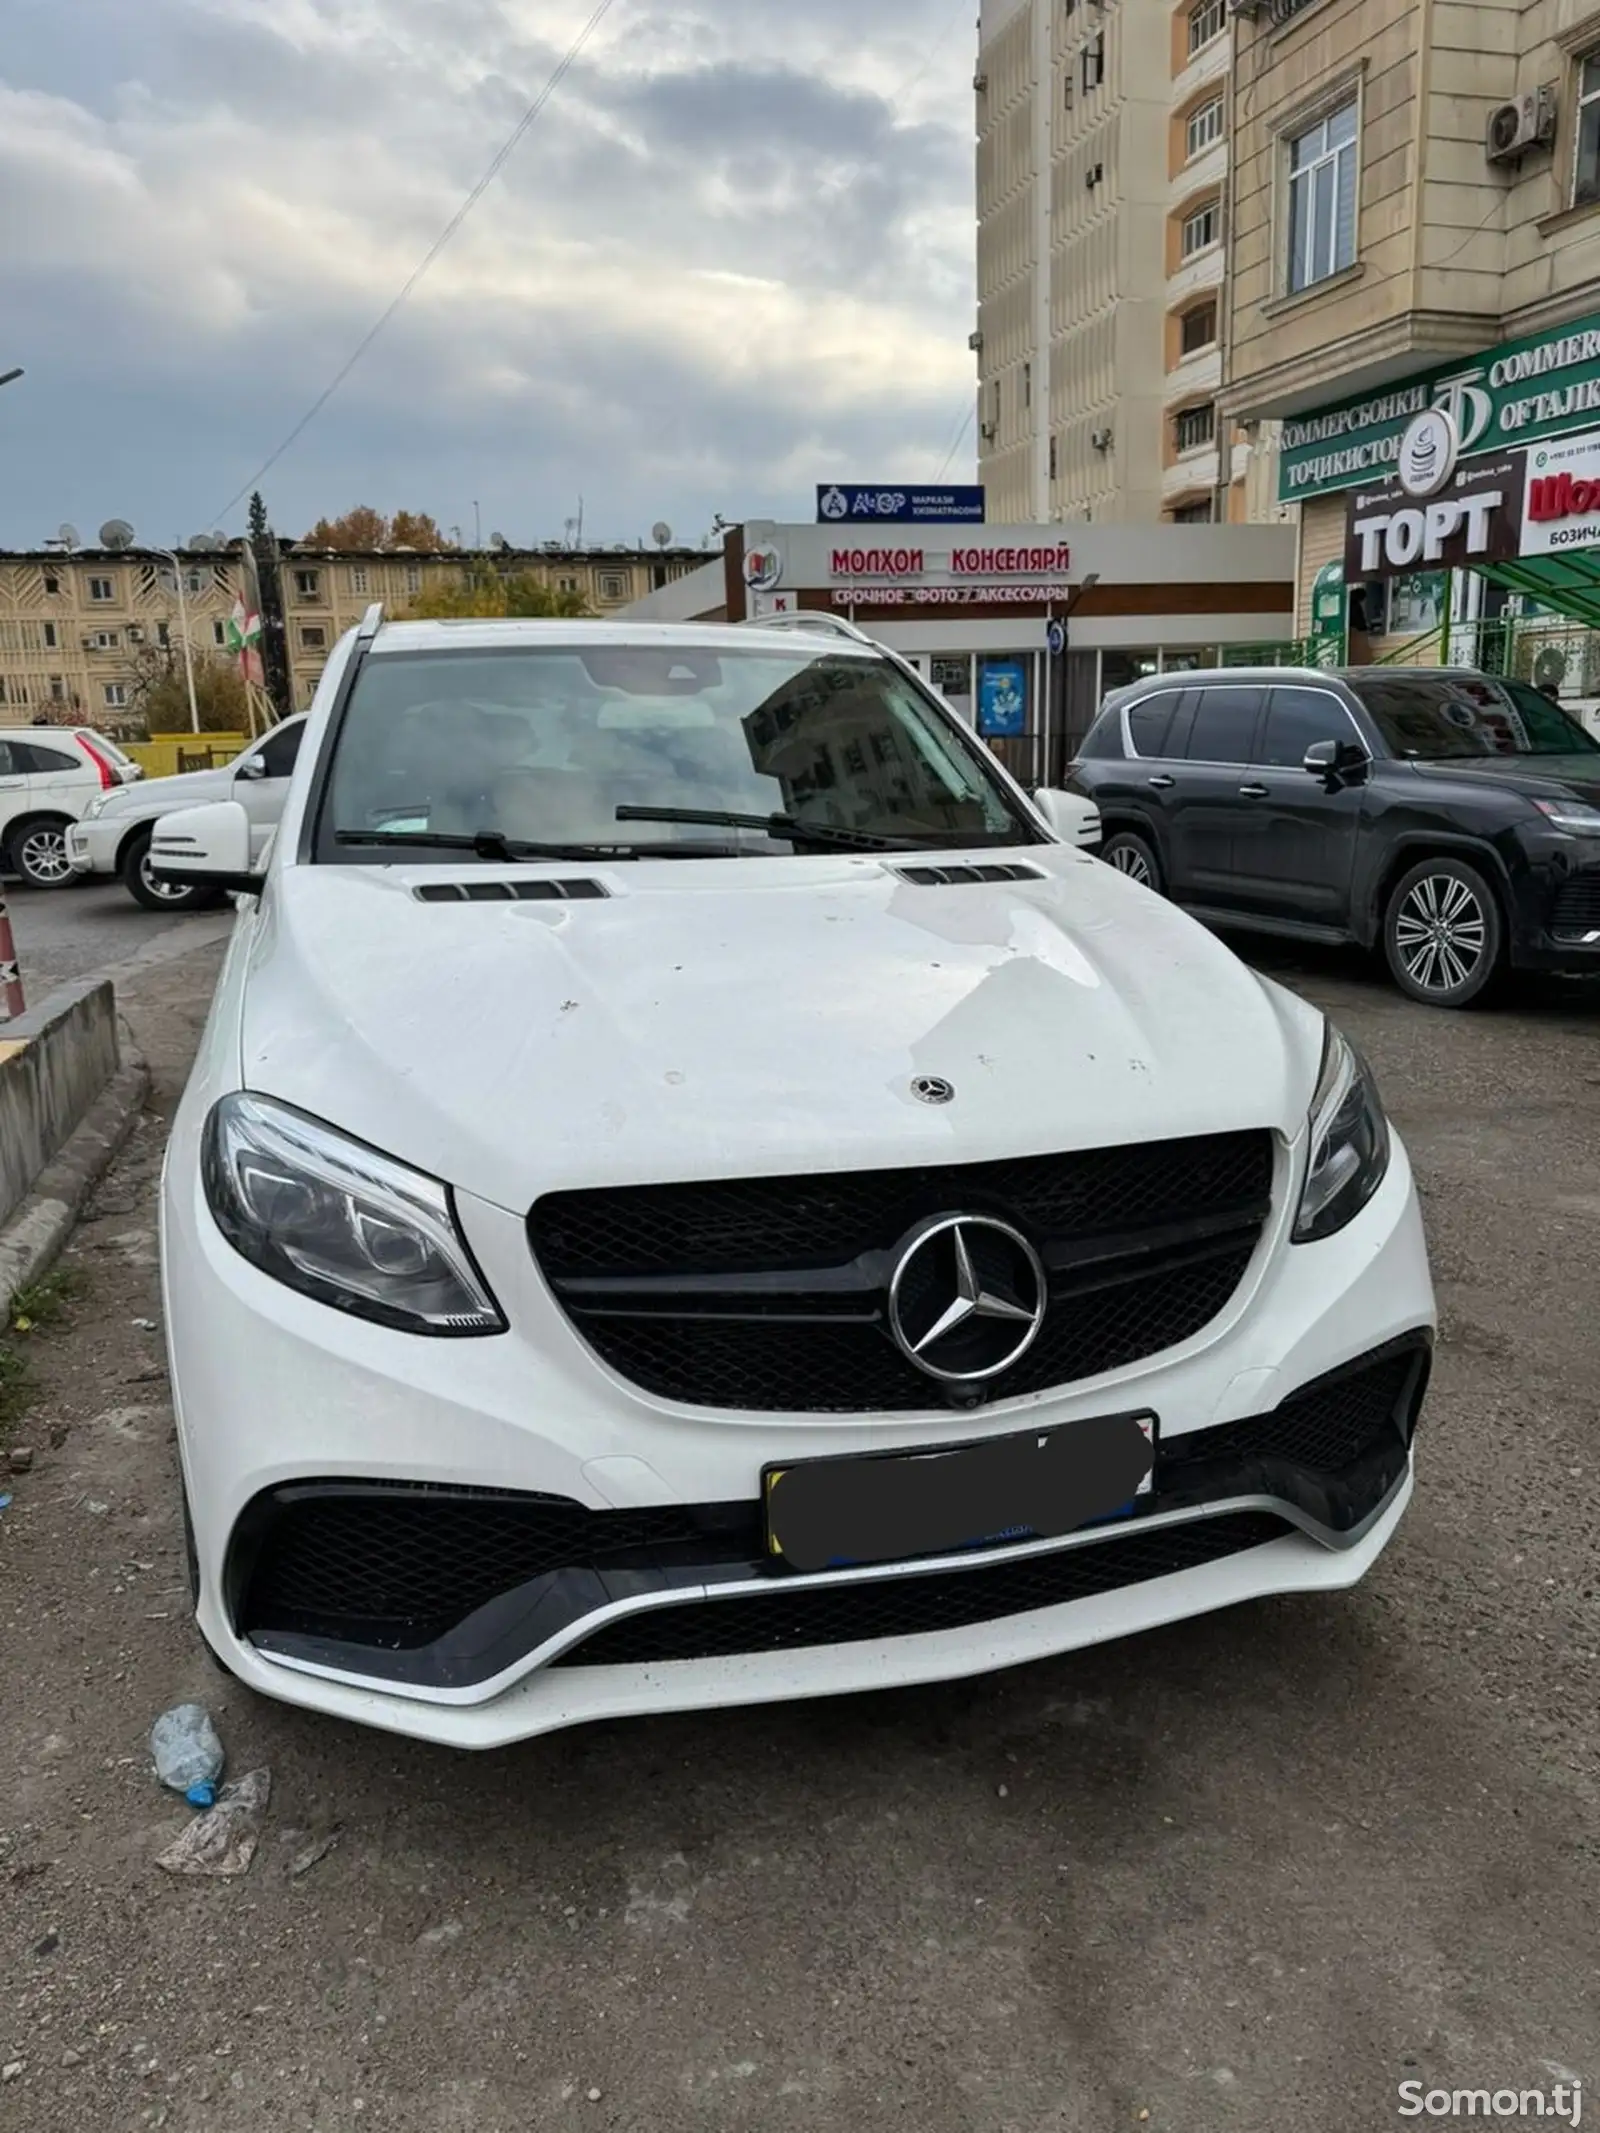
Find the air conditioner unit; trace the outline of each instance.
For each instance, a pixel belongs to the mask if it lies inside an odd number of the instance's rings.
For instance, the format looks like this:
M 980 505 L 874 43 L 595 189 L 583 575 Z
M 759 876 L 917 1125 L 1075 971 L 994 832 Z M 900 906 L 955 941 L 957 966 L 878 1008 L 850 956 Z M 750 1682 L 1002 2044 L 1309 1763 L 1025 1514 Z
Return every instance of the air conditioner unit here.
M 1105 452 L 1111 449 L 1114 439 L 1114 431 L 1108 427 L 1094 429 L 1091 435 L 1091 444 L 1096 451 Z
M 973 92 L 980 94 L 986 92 L 988 85 L 988 76 L 986 72 L 980 71 L 973 76 Z
M 1229 12 L 1234 16 L 1254 21 L 1264 12 L 1266 0 L 1230 0 Z
M 1544 85 L 1496 107 L 1490 114 L 1486 134 L 1486 156 L 1489 163 L 1500 164 L 1514 162 L 1531 149 L 1548 146 L 1554 138 L 1556 122 L 1556 100 L 1552 87 Z
M 980 424 L 980 434 L 984 441 L 993 441 L 997 435 L 997 425 L 991 421 Z
M 968 345 L 970 350 L 975 353 L 981 352 L 984 345 L 984 334 L 980 329 L 972 333 L 969 337 Z
M 130 644 L 139 644 L 143 642 L 145 633 L 142 627 L 134 625 L 127 628 L 127 637 Z

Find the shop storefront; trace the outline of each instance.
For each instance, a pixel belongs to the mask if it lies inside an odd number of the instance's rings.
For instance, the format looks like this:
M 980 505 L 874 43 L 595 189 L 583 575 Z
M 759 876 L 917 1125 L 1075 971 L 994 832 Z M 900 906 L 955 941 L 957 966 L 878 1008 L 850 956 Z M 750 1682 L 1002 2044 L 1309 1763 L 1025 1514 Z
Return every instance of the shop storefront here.
M 798 610 L 839 614 L 906 655 L 1021 776 L 1036 784 L 1056 775 L 1109 689 L 1149 673 L 1276 657 L 1293 635 L 1294 533 L 1288 526 L 996 526 L 933 523 L 895 528 L 753 522 L 730 530 L 724 559 L 629 609 L 630 618 L 741 621 Z
M 1583 704 L 1600 697 L 1600 318 L 1599 314 L 1395 381 L 1378 390 L 1288 419 L 1282 428 L 1279 499 L 1301 506 L 1296 621 L 1328 662 L 1381 660 L 1482 665 L 1523 675 Z

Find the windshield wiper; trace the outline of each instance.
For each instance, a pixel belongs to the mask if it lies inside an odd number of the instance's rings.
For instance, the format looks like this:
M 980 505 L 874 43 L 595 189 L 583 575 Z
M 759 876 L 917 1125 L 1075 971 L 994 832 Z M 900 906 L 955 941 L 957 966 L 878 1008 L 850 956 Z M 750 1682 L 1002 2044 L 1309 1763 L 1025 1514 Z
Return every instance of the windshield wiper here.
M 339 845 L 373 844 L 472 852 L 476 857 L 510 863 L 523 859 L 596 860 L 628 861 L 658 857 L 693 858 L 741 856 L 735 846 L 699 844 L 651 845 L 558 844 L 513 839 L 498 831 L 486 828 L 472 834 L 377 830 L 336 830 L 334 840 Z
M 785 841 L 828 843 L 861 850 L 911 851 L 925 848 L 929 843 L 941 841 L 937 832 L 926 836 L 894 836 L 828 825 L 810 824 L 783 813 L 764 815 L 737 812 L 631 806 L 619 806 L 615 813 L 618 821 L 697 825 L 748 829 Z

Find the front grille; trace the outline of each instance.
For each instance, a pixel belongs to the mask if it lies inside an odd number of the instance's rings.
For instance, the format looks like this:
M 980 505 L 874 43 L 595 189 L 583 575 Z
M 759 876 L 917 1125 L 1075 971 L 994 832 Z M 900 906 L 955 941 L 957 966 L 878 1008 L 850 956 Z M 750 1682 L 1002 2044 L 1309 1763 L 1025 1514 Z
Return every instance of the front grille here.
M 615 1620 L 554 1663 L 569 1666 L 640 1665 L 888 1639 L 967 1627 L 1070 1602 L 1209 1564 L 1281 1537 L 1294 1529 L 1270 1513 L 1237 1513 L 1126 1533 L 1104 1541 L 986 1568 L 820 1587 L 795 1587 L 766 1594 L 670 1607 Z
M 979 1164 L 551 1194 L 529 1216 L 530 1244 L 558 1300 L 594 1350 L 624 1378 L 664 1398 L 702 1406 L 760 1411 L 868 1413 L 926 1408 L 943 1398 L 939 1384 L 903 1356 L 887 1330 L 886 1290 L 901 1246 L 918 1224 L 952 1213 L 989 1214 L 1017 1227 L 1037 1249 L 1049 1273 L 1049 1309 L 1039 1338 L 1014 1368 L 984 1386 L 985 1399 L 1017 1397 L 1129 1365 L 1192 1338 L 1225 1309 L 1245 1275 L 1269 1212 L 1274 1142 L 1263 1131 Z
M 1590 869 L 1568 877 L 1554 900 L 1550 922 L 1552 932 L 1581 939 L 1589 933 L 1600 930 L 1600 869 Z

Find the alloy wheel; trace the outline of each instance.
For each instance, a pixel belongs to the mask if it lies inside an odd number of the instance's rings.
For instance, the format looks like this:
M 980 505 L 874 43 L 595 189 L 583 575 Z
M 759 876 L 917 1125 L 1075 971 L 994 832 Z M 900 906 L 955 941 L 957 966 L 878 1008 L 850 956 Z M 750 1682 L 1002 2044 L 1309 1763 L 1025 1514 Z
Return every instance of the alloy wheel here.
M 1411 982 L 1424 992 L 1438 994 L 1453 993 L 1468 983 L 1478 971 L 1489 945 L 1489 922 L 1481 902 L 1468 883 L 1451 873 L 1424 876 L 1412 885 L 1394 918 L 1395 950 Z
M 1152 886 L 1154 881 L 1153 870 L 1141 849 L 1130 843 L 1116 845 L 1108 857 L 1113 868 L 1144 886 Z
M 67 852 L 65 832 L 57 827 L 41 826 L 23 835 L 14 850 L 18 872 L 31 884 L 42 887 L 55 887 L 67 880 L 72 871 Z
M 163 902 L 181 903 L 192 896 L 192 888 L 156 876 L 152 870 L 150 849 L 147 845 L 138 862 L 140 880 L 150 894 Z

